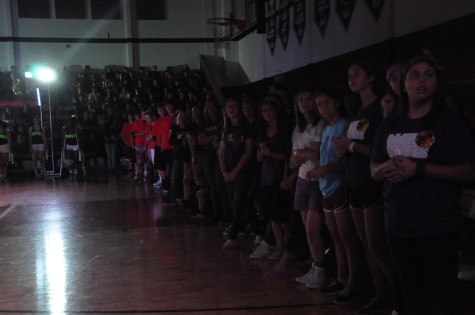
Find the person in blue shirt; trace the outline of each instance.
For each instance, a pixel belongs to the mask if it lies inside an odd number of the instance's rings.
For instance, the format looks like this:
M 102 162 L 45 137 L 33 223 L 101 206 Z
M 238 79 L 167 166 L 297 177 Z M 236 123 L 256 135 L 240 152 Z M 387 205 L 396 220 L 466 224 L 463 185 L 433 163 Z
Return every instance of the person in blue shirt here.
M 311 179 L 319 179 L 319 185 L 322 196 L 322 204 L 326 223 L 334 244 L 337 266 L 337 281 L 341 286 L 339 294 L 332 302 L 342 304 L 339 300 L 342 296 L 352 300 L 360 286 L 357 273 L 361 273 L 361 267 L 357 264 L 353 263 L 360 250 L 358 238 L 348 204 L 345 183 L 345 157 L 337 154 L 336 140 L 345 135 L 349 123 L 340 113 L 340 104 L 335 93 L 330 91 L 320 90 L 316 95 L 316 103 L 320 115 L 326 119 L 328 123 L 323 129 L 320 150 L 320 164 L 306 175 Z M 325 293 L 332 293 L 336 284 L 332 283 L 328 288 L 320 290 Z

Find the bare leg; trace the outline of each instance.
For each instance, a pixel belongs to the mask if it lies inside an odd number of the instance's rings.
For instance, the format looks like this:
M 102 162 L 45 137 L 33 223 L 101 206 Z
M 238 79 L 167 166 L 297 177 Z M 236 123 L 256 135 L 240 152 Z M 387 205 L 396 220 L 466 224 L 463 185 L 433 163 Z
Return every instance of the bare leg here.
M 184 200 L 190 200 L 191 198 L 192 193 L 191 188 L 192 179 L 191 176 L 191 170 L 185 163 L 184 168 L 183 187 L 183 194 Z
M 198 208 L 199 213 L 204 214 L 206 208 L 208 204 L 208 193 L 206 190 L 202 189 L 201 189 L 197 192 L 197 196 Z
M 289 251 L 285 250 L 284 251 L 281 257 L 278 261 L 266 274 L 267 275 L 277 274 L 282 273 L 287 271 L 287 266 L 289 262 L 291 259 L 291 254 Z
M 274 233 L 277 248 L 282 249 L 284 246 L 284 233 L 283 229 L 280 224 L 280 223 L 276 221 L 272 221 L 271 223 L 272 225 L 272 229 Z
M 322 225 L 322 214 L 317 211 L 308 211 L 305 225 L 306 229 L 307 238 L 310 252 L 312 259 L 315 263 L 323 263 L 324 259 L 324 244 L 321 233 Z
M 339 280 L 347 281 L 349 276 L 348 264 L 347 259 L 347 253 L 339 234 L 334 213 L 333 211 L 325 211 L 325 217 L 330 234 L 332 238 L 335 249 L 336 260 L 337 264 L 337 276 Z
M 364 261 L 362 248 L 353 222 L 349 208 L 346 207 L 338 211 L 334 214 L 338 234 L 341 238 L 342 244 L 345 250 L 348 264 L 348 285 L 353 288 L 359 288 L 362 284 L 362 280 L 361 273 Z

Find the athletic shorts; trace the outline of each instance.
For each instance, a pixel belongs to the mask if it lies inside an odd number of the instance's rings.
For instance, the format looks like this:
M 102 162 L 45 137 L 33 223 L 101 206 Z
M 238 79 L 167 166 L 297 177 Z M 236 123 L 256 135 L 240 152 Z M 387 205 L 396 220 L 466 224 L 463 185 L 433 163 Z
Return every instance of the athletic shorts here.
M 79 145 L 70 145 L 66 144 L 66 148 L 65 149 L 69 151 L 79 151 Z
M 295 210 L 304 211 L 321 211 L 321 195 L 320 190 L 318 185 L 318 181 L 307 181 L 299 177 L 298 176 L 297 180 L 294 199 L 294 206 Z
M 361 188 L 356 190 L 352 189 L 348 190 L 349 199 L 349 203 L 351 208 L 358 209 L 364 209 L 372 207 L 379 204 L 383 205 L 382 204 L 383 200 L 382 187 L 382 183 L 378 182 L 372 182 L 372 183 Z
M 347 207 L 347 193 L 345 188 L 344 187 L 340 187 L 334 191 L 328 196 L 322 198 L 322 205 L 325 213 L 326 212 L 334 212 L 336 213 L 342 210 Z
M 0 153 L 10 153 L 9 146 L 8 144 L 2 144 L 4 145 L 0 145 Z
M 44 144 L 32 144 L 32 150 L 35 151 L 44 151 L 45 149 L 45 148 Z

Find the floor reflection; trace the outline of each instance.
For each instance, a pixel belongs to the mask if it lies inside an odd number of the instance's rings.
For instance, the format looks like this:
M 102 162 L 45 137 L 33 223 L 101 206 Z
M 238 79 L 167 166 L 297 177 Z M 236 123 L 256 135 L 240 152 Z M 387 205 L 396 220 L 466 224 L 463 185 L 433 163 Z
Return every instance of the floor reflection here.
M 200 228 L 190 223 L 184 207 L 163 205 L 164 196 L 160 194 L 149 185 L 131 183 L 128 179 L 99 177 L 79 182 L 49 178 L 42 181 L 23 181 L 19 179 L 0 187 L 0 244 L 3 256 L 0 260 L 0 273 L 3 283 L 0 289 L 0 314 L 12 313 L 25 314 L 69 314 L 77 311 L 90 313 L 106 311 L 176 309 L 182 307 L 174 302 L 182 282 L 204 267 L 196 267 L 191 264 L 202 249 L 214 248 L 219 251 L 221 244 L 211 244 L 207 237 L 197 243 Z M 205 266 L 208 266 L 209 255 L 205 253 Z M 188 297 L 182 297 L 179 302 L 188 301 Z M 196 302 L 190 302 L 189 309 Z
M 48 228 L 44 228 L 44 240 L 43 247 L 39 249 L 40 253 L 37 253 L 37 288 L 44 288 L 45 294 L 48 300 L 47 304 L 50 314 L 61 315 L 65 313 L 67 300 L 66 295 L 66 278 L 67 262 L 65 258 L 64 247 L 63 233 L 61 225 L 61 221 L 48 221 Z M 39 306 L 46 301 L 38 301 Z

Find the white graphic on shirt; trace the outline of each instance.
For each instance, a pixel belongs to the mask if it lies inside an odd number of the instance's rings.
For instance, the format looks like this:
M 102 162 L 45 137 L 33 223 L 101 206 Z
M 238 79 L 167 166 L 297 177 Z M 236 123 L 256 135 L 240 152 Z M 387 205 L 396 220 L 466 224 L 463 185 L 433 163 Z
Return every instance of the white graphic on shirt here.
M 427 159 L 428 154 L 430 146 L 435 142 L 435 138 L 432 132 L 427 131 L 423 131 L 418 133 L 390 134 L 387 140 L 387 151 L 390 158 L 397 156 L 401 156 L 414 158 L 421 159 Z
M 364 140 L 364 136 L 365 132 L 369 127 L 369 121 L 366 119 L 362 119 L 360 120 L 351 122 L 348 129 L 347 136 L 349 139 L 354 140 Z
M 240 134 L 235 133 L 231 133 L 227 135 L 226 140 L 227 143 L 232 143 L 236 145 L 238 145 L 244 142 L 244 136 Z

